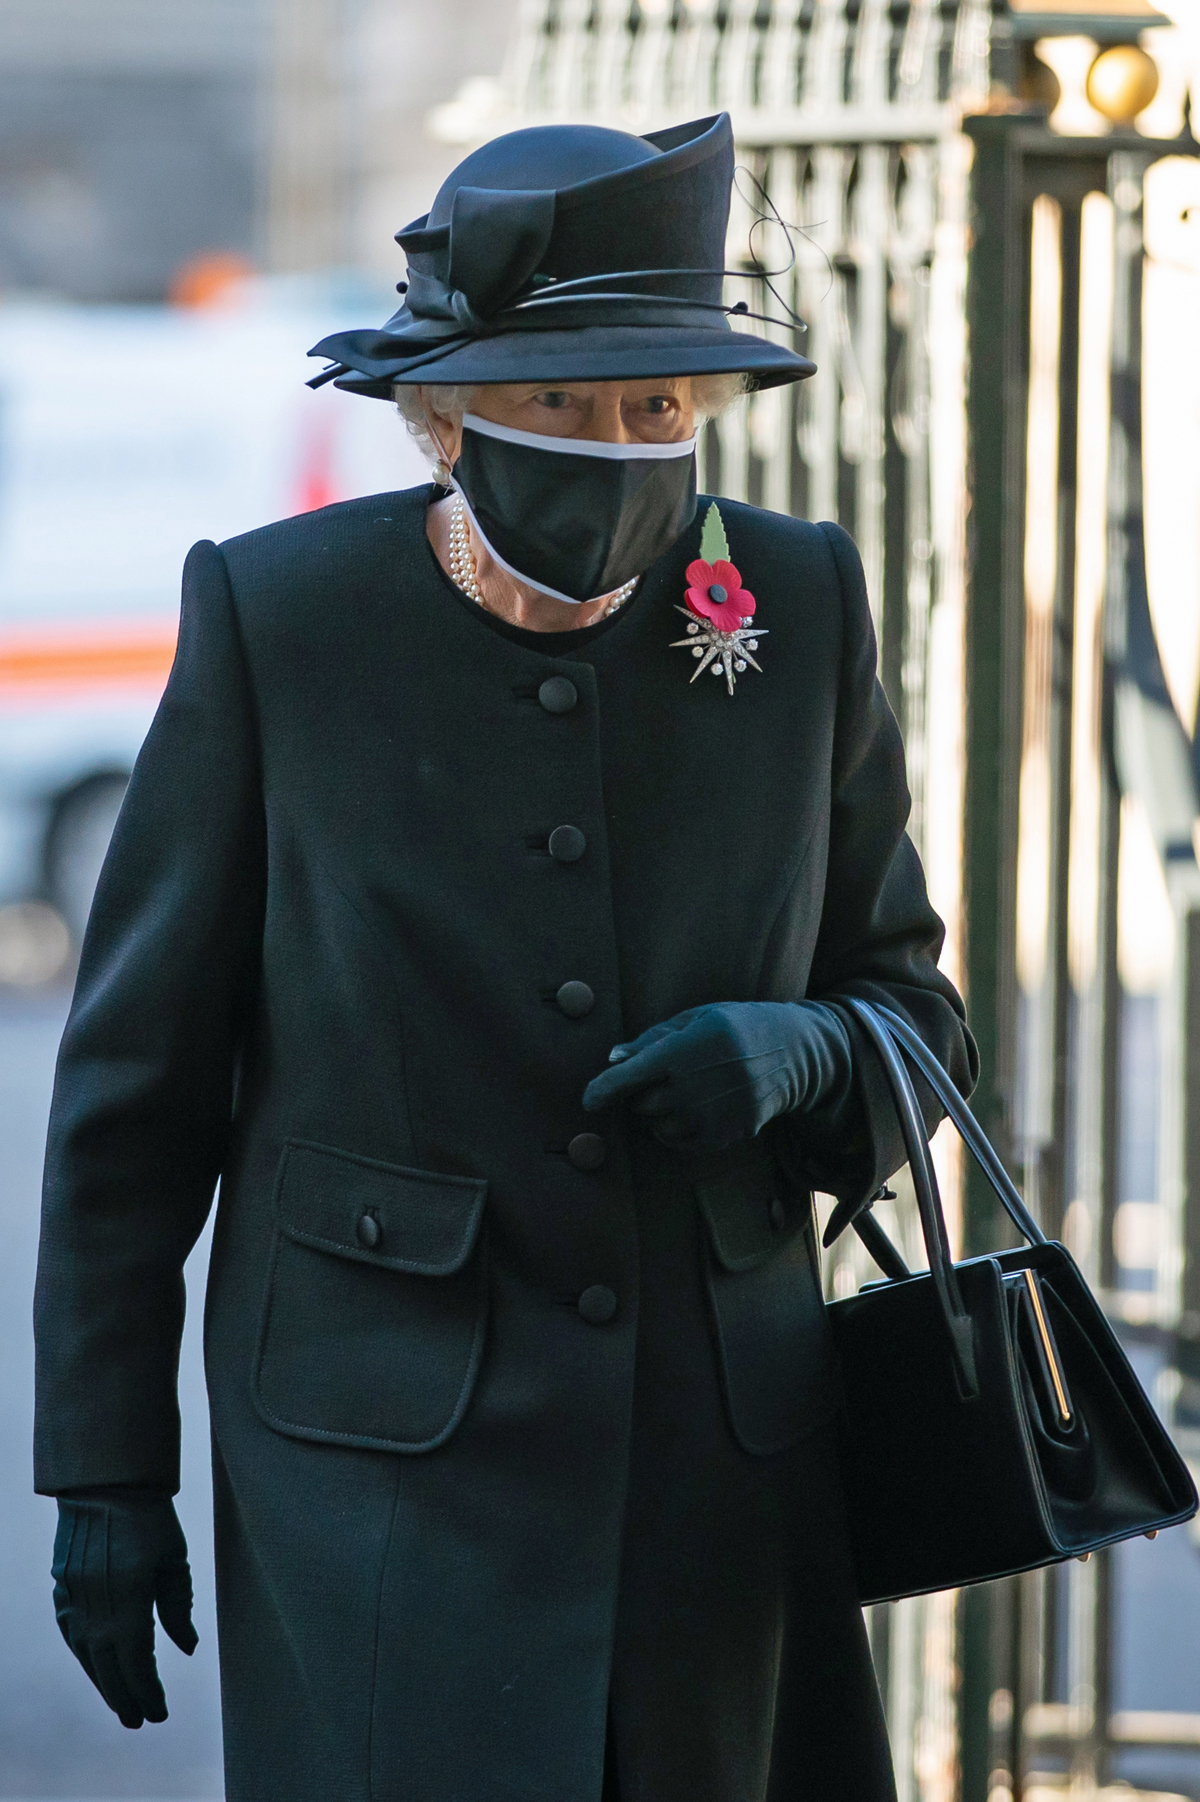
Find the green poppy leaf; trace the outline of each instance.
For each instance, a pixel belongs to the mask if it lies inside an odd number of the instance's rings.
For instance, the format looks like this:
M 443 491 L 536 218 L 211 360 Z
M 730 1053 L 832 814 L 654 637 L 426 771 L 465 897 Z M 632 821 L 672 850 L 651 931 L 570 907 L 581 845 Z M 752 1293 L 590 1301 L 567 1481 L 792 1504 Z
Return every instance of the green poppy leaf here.
M 724 526 L 716 503 L 711 503 L 703 523 L 699 551 L 700 557 L 711 565 L 719 560 L 731 561 L 728 543 Z

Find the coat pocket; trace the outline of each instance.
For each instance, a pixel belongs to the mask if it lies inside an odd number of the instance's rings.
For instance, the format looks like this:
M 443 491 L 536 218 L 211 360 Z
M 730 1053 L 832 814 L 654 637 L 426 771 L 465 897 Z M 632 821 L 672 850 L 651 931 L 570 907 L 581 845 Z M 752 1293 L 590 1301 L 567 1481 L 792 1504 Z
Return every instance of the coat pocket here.
M 487 1310 L 485 1247 L 480 1238 L 487 1182 L 413 1170 L 295 1141 L 283 1150 L 276 1190 L 276 1225 L 253 1380 L 254 1405 L 268 1426 L 293 1437 L 403 1453 L 426 1452 L 447 1440 L 465 1414 L 482 1356 Z
M 766 1455 L 784 1450 L 829 1419 L 837 1404 L 838 1391 L 820 1279 L 811 1197 L 787 1197 L 769 1155 L 697 1184 L 695 1194 L 707 1228 L 709 1289 L 724 1396 L 734 1438 L 750 1454 Z

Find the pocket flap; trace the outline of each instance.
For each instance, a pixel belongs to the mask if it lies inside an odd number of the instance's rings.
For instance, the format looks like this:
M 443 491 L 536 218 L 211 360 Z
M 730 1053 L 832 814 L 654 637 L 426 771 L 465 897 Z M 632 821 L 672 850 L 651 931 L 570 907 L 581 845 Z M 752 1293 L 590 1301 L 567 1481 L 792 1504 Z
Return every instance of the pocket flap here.
M 277 1203 L 280 1227 L 294 1241 L 380 1267 L 417 1275 L 446 1276 L 461 1270 L 470 1256 L 478 1236 L 487 1188 L 486 1180 L 419 1171 L 313 1145 L 293 1142 L 286 1146 L 281 1163 Z
M 750 1455 L 767 1456 L 785 1449 L 828 1420 L 837 1398 L 815 1247 L 810 1196 L 787 1186 L 770 1157 L 758 1154 L 709 1173 L 693 1187 L 711 1244 L 707 1281 L 726 1408 L 734 1438 Z
M 696 1197 L 707 1224 L 717 1262 L 727 1271 L 735 1273 L 753 1269 L 779 1248 L 787 1227 L 795 1223 L 781 1198 L 772 1163 L 762 1159 L 707 1179 L 695 1186 Z

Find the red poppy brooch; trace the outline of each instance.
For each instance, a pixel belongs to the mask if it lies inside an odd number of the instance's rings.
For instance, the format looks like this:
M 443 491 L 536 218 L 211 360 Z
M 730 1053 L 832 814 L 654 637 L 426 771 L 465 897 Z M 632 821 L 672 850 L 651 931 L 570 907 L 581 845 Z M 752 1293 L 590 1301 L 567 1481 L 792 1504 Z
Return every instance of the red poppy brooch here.
M 687 567 L 686 605 L 675 607 L 688 620 L 687 637 L 673 642 L 670 648 L 687 648 L 698 661 L 691 681 L 708 669 L 718 676 L 724 674 L 729 695 L 734 693 L 736 677 L 749 666 L 762 673 L 752 653 L 758 649 L 758 639 L 767 634 L 754 626 L 755 598 L 742 584 L 740 572 L 730 561 L 726 532 L 716 504 L 712 503 L 705 516 L 700 543 L 700 556 Z

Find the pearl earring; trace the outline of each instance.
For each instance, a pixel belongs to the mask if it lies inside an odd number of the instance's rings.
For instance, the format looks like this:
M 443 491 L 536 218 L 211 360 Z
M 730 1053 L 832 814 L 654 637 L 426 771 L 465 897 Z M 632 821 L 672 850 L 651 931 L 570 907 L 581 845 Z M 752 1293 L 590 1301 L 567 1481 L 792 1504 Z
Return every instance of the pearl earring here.
M 438 457 L 434 464 L 433 471 L 433 479 L 435 484 L 447 488 L 450 484 L 451 471 L 444 458 Z

